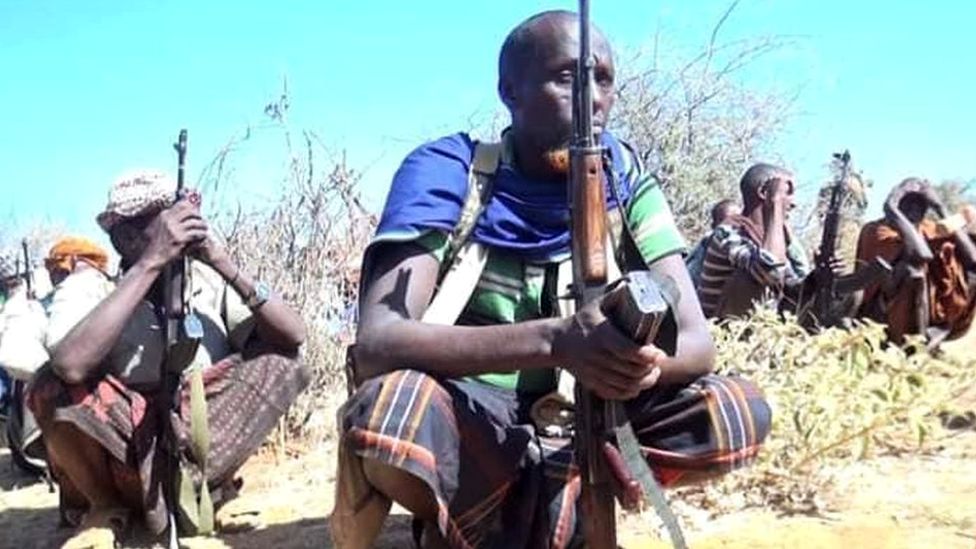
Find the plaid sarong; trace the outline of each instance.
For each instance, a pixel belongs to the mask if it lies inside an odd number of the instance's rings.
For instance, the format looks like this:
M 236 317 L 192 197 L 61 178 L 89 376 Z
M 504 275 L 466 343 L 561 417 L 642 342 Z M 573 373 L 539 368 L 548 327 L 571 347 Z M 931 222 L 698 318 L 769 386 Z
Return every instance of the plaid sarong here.
M 134 390 L 110 374 L 79 385 L 67 385 L 47 365 L 38 372 L 28 389 L 28 403 L 43 428 L 52 422 L 68 422 L 98 443 L 113 457 L 109 461 L 113 484 L 126 503 L 141 511 L 147 528 L 159 534 L 167 527 L 167 516 L 162 486 L 165 475 L 165 461 L 161 442 L 160 416 L 157 411 L 158 395 Z M 309 374 L 297 360 L 263 350 L 250 350 L 224 358 L 203 371 L 210 437 L 206 482 L 213 491 L 232 479 L 233 475 L 260 446 L 285 411 L 309 382 Z M 203 480 L 189 450 L 189 390 L 185 380 L 180 387 L 180 411 L 170 414 L 180 443 L 182 466 L 191 473 L 197 485 Z M 49 464 L 61 491 L 61 515 L 68 522 L 77 523 L 88 506 L 87 501 L 65 476 L 60 474 L 56 460 Z
M 438 529 L 452 547 L 566 547 L 580 539 L 577 517 L 581 478 L 573 456 L 572 440 L 539 437 L 529 419 L 529 408 L 536 397 L 472 381 L 449 379 L 439 380 L 419 371 L 401 370 L 365 382 L 338 413 L 343 438 L 339 466 L 339 492 L 359 510 L 373 494 L 362 470 L 362 459 L 375 459 L 415 475 L 429 486 L 439 505 Z M 684 387 L 656 388 L 624 404 L 652 469 L 662 485 L 672 485 L 688 473 L 722 473 L 752 461 L 770 428 L 771 410 L 756 387 L 742 378 L 708 375 Z

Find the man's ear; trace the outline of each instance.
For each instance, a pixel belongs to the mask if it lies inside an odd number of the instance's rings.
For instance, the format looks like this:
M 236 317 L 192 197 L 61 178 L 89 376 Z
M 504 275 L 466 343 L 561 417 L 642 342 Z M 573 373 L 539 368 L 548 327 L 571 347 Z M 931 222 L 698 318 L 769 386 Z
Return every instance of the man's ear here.
M 500 78 L 498 82 L 498 93 L 504 105 L 510 110 L 514 109 L 517 102 L 515 90 L 513 85 L 508 79 Z
M 769 183 L 769 179 L 755 188 L 755 194 L 759 201 L 765 201 L 767 197 L 768 193 Z

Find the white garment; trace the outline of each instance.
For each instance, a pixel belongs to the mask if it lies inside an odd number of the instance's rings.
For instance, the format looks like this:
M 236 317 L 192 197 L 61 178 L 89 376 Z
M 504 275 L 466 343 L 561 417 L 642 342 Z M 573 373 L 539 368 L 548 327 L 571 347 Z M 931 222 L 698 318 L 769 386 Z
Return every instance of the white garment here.
M 14 379 L 27 381 L 49 358 L 44 342 L 47 325 L 47 318 L 43 307 L 37 300 L 29 299 L 25 288 L 21 285 L 4 304 L 0 313 L 0 366 L 6 369 Z
M 201 262 L 191 261 L 192 281 L 190 303 L 203 325 L 203 338 L 191 365 L 205 367 L 243 348 L 253 326 L 253 318 L 240 295 L 215 271 Z M 148 387 L 158 384 L 165 353 L 165 326 L 150 301 L 143 301 L 137 307 L 107 358 L 107 369 L 125 383 L 130 383 Z M 98 271 L 91 268 L 72 275 L 57 287 L 48 313 L 47 348 L 52 350 L 74 326 L 88 315 L 97 305 L 114 291 L 115 285 Z

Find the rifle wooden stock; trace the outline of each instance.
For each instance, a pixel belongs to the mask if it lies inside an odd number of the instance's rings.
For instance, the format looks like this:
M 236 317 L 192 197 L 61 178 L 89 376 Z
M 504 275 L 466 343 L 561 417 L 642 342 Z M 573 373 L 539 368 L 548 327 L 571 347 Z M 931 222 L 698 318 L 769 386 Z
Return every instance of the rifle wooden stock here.
M 581 497 L 581 520 L 587 547 L 616 547 L 616 520 L 614 488 L 612 475 L 608 468 L 604 447 L 606 440 L 608 403 L 591 392 L 578 385 L 577 400 L 579 420 L 576 432 L 577 458 L 582 476 Z
M 595 141 L 592 114 L 594 61 L 590 49 L 589 1 L 579 0 L 579 54 L 576 65 L 573 92 L 573 138 L 570 150 L 570 189 L 573 286 L 577 310 L 596 299 L 601 299 L 607 284 L 608 264 L 606 245 L 607 225 L 604 183 L 603 148 Z M 613 481 L 603 450 L 609 428 L 614 424 L 614 403 L 605 401 L 576 383 L 576 410 L 575 451 L 581 474 L 581 520 L 587 547 L 595 548 L 616 548 L 615 507 Z
M 607 232 L 606 205 L 603 177 L 603 162 L 601 149 L 597 148 L 579 150 L 578 162 L 571 161 L 572 199 L 572 237 L 574 262 L 578 258 L 581 281 L 588 285 L 601 285 L 607 283 L 607 258 L 605 240 Z

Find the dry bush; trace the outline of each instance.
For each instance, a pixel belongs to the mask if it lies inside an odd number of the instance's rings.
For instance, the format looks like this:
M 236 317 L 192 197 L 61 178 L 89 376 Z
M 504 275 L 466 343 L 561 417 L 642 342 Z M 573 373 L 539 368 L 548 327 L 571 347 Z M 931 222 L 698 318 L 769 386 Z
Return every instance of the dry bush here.
M 953 413 L 953 401 L 976 382 L 976 360 L 928 355 L 919 341 L 900 347 L 885 344 L 884 326 L 868 322 L 847 331 L 835 328 L 811 336 L 791 318 L 783 322 L 774 311 L 759 310 L 750 317 L 712 326 L 719 352 L 718 363 L 724 372 L 737 372 L 756 382 L 764 391 L 773 409 L 773 423 L 771 432 L 756 464 L 715 484 L 682 489 L 675 497 L 721 514 L 746 506 L 761 506 L 785 512 L 817 512 L 823 510 L 818 494 L 834 485 L 833 471 L 877 453 L 926 452 L 935 449 L 944 431 L 939 419 L 942 413 Z
M 792 99 L 780 91 L 757 92 L 736 82 L 738 74 L 764 57 L 789 45 L 789 39 L 775 37 L 719 42 L 719 36 L 723 25 L 731 15 L 738 2 L 733 2 L 714 27 L 706 48 L 689 58 L 676 58 L 663 53 L 674 50 L 656 38 L 651 52 L 638 54 L 631 60 L 622 64 L 614 116 L 615 130 L 635 147 L 644 162 L 660 180 L 682 232 L 688 239 L 697 238 L 709 228 L 709 211 L 718 200 L 739 197 L 738 182 L 745 169 L 756 160 L 767 160 L 770 147 L 784 121 L 791 115 Z
M 307 442 L 315 442 L 331 436 L 334 430 L 336 396 L 345 394 L 343 371 L 345 345 L 351 340 L 361 249 L 372 233 L 377 219 L 362 206 L 357 186 L 360 176 L 346 164 L 344 154 L 333 155 L 311 131 L 292 131 L 287 120 L 288 98 L 286 93 L 264 110 L 270 122 L 256 130 L 251 128 L 238 138 L 232 139 L 205 171 L 202 187 L 217 190 L 228 179 L 228 156 L 258 132 L 271 132 L 282 139 L 288 158 L 281 180 L 280 193 L 272 201 L 248 208 L 240 204 L 234 212 L 217 212 L 216 225 L 236 261 L 280 293 L 298 312 L 308 325 L 308 338 L 302 349 L 301 359 L 312 372 L 312 383 L 289 411 L 278 434 L 279 442 L 287 435 L 295 435 Z M 300 136 L 300 145 L 292 147 L 294 135 Z
M 7 263 L 19 273 L 24 273 L 26 269 L 22 246 L 22 241 L 26 240 L 28 244 L 28 251 L 35 295 L 41 298 L 53 290 L 44 265 L 44 260 L 53 244 L 69 233 L 63 226 L 49 223 L 35 223 L 26 228 L 17 228 L 11 223 L 5 228 L 0 229 L 0 261 Z
M 861 226 L 866 222 L 865 215 L 868 205 L 868 194 L 874 183 L 861 172 L 852 168 L 850 175 L 842 192 L 840 218 L 835 246 L 836 256 L 841 259 L 850 267 L 854 266 L 857 242 Z M 801 216 L 795 227 L 795 233 L 809 253 L 814 253 L 819 249 L 823 233 L 823 222 L 827 213 L 833 188 L 842 177 L 840 163 L 835 159 L 830 166 L 831 180 L 824 182 L 817 193 L 816 200 L 810 206 L 806 215 Z
M 972 179 L 968 181 L 964 181 L 960 179 L 945 180 L 935 186 L 936 191 L 949 212 L 956 212 L 963 206 L 967 204 L 976 204 L 976 179 Z

